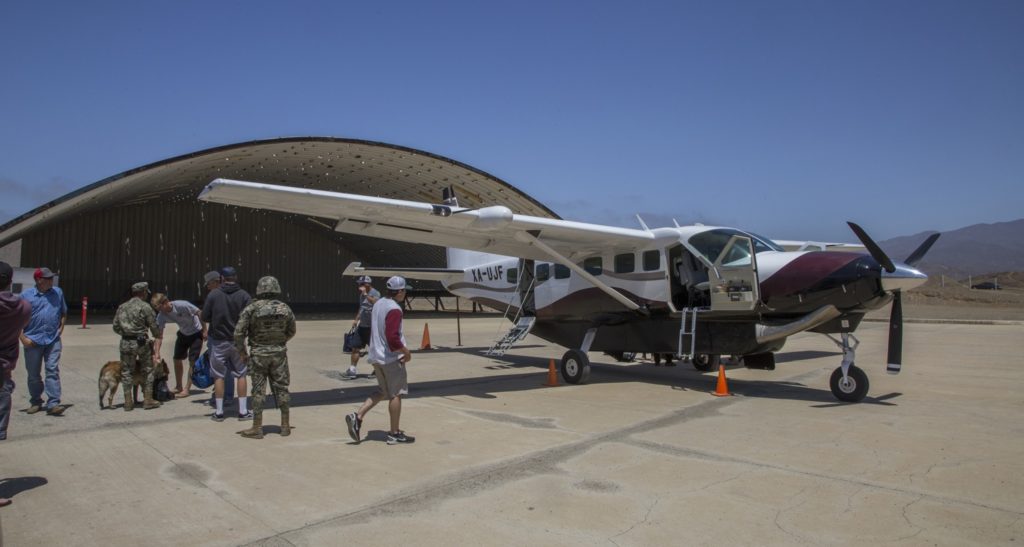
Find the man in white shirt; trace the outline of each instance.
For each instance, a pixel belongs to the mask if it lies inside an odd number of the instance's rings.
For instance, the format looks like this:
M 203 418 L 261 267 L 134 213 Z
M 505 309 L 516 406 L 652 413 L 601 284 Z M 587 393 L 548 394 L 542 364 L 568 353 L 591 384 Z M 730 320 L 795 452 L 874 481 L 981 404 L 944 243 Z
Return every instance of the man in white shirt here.
M 158 313 L 157 318 L 157 328 L 159 333 L 154 342 L 153 354 L 159 356 L 163 338 L 164 328 L 168 322 L 174 322 L 178 327 L 173 356 L 175 373 L 175 391 L 176 397 L 187 397 L 190 393 L 192 384 L 191 379 L 191 370 L 201 351 L 203 341 L 207 338 L 206 325 L 200 321 L 201 310 L 190 302 L 183 300 L 170 301 L 164 293 L 155 293 L 151 299 L 151 303 Z M 182 389 L 183 362 L 187 355 L 190 364 L 189 373 L 185 374 L 186 386 Z

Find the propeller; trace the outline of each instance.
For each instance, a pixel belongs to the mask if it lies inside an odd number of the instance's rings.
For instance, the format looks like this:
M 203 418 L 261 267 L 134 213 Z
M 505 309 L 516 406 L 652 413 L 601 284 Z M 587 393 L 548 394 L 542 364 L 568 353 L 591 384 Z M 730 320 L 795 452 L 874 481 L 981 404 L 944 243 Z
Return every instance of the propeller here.
M 905 259 L 905 263 L 912 266 L 919 262 L 939 237 L 941 233 L 935 233 L 930 236 L 910 255 Z
M 891 260 L 865 231 L 858 225 L 852 222 L 847 222 L 850 227 L 867 249 L 872 257 L 881 265 L 886 272 L 893 273 L 896 268 Z
M 901 371 L 902 355 L 902 331 L 903 323 L 901 297 L 901 291 L 895 291 L 891 309 L 889 327 L 888 350 L 886 371 L 892 374 L 897 374 Z

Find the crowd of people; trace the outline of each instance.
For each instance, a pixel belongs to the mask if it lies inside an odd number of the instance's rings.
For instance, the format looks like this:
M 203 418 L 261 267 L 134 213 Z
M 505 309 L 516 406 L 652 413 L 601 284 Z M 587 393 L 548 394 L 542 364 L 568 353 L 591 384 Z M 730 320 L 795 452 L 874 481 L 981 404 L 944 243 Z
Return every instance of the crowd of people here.
M 152 294 L 146 281 L 131 285 L 132 297 L 118 307 L 111 326 L 118 336 L 125 411 L 134 411 L 133 372 L 142 377 L 143 410 L 162 406 L 154 395 L 155 371 L 160 362 L 166 324 L 173 323 L 178 327 L 172 353 L 174 365 L 174 397 L 189 397 L 192 387 L 191 373 L 202 354 L 204 341 L 213 383 L 212 420 L 225 421 L 225 393 L 236 389 L 239 421 L 252 421 L 252 427 L 238 432 L 245 438 L 262 439 L 263 413 L 267 383 L 281 414 L 281 436 L 291 434 L 287 344 L 296 334 L 296 319 L 290 307 L 280 300 L 282 293 L 279 281 L 270 275 L 257 281 L 255 299 L 239 286 L 237 271 L 232 266 L 206 273 L 203 280 L 208 292 L 201 308 L 185 300 L 171 300 L 165 293 Z M 0 261 L 0 367 L 3 373 L 0 388 L 0 440 L 6 439 L 14 388 L 13 372 L 19 359 L 19 344 L 24 350 L 29 400 L 28 414 L 63 415 L 70 407 L 61 401 L 60 361 L 63 347 L 61 339 L 69 311 L 62 290 L 54 284 L 55 273 L 44 267 L 34 271 L 35 284 L 18 295 L 12 294 L 13 267 Z M 376 404 L 387 399 L 391 424 L 386 439 L 389 444 L 413 442 L 400 428 L 401 398 L 409 392 L 405 365 L 412 358 L 402 332 L 402 304 L 409 286 L 399 275 L 387 280 L 385 295 L 374 289 L 369 275 L 357 278 L 360 301 L 346 348 L 350 353 L 345 379 L 357 378 L 356 368 L 364 348 L 379 387 L 358 409 L 345 417 L 350 437 L 359 443 L 363 419 Z M 10 502 L 0 498 L 0 506 Z

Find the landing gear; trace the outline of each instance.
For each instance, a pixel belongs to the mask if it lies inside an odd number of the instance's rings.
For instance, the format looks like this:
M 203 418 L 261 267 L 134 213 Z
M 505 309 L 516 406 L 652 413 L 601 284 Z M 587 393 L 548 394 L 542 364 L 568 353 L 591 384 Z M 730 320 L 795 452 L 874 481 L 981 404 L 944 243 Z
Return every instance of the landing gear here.
M 691 358 L 691 362 L 696 370 L 703 372 L 708 372 L 717 369 L 720 363 L 720 355 L 702 354 L 696 354 Z
M 835 340 L 832 336 L 826 335 L 842 349 L 844 354 L 841 366 L 834 371 L 830 379 L 830 387 L 834 396 L 841 401 L 848 402 L 860 402 L 867 394 L 869 387 L 868 377 L 863 371 L 854 365 L 856 347 L 859 345 L 859 340 L 850 333 L 841 333 L 841 341 Z M 854 342 L 853 346 L 849 342 L 851 338 Z
M 869 388 L 869 383 L 867 375 L 859 368 L 851 364 L 845 376 L 841 367 L 837 368 L 831 375 L 830 386 L 833 395 L 838 399 L 845 402 L 860 402 L 866 395 Z
M 564 355 L 561 361 L 561 372 L 564 379 L 567 383 L 578 384 L 587 382 L 590 372 L 590 365 L 589 360 L 585 352 L 575 349 L 570 349 Z

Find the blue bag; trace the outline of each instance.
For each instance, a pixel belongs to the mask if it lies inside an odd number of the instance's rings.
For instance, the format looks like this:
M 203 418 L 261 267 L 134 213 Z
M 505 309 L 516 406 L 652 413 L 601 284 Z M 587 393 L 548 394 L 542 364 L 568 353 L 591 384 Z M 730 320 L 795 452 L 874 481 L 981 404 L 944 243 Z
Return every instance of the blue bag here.
M 209 361 L 209 349 L 196 360 L 191 372 L 192 384 L 199 389 L 204 389 L 209 387 L 214 384 L 214 379 L 211 373 Z
M 354 328 L 344 336 L 343 351 L 347 353 L 350 353 L 355 350 L 364 346 L 364 344 L 359 333 L 358 328 Z

